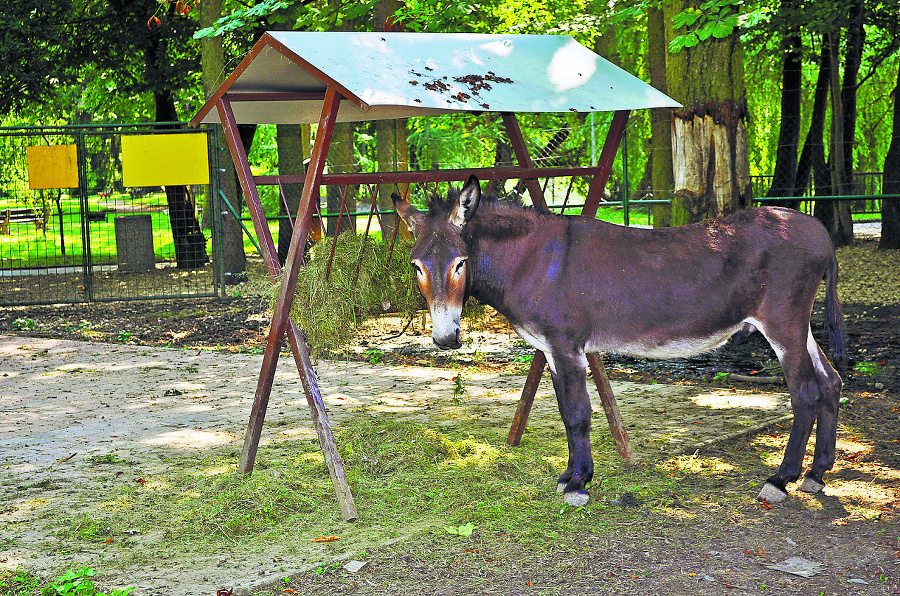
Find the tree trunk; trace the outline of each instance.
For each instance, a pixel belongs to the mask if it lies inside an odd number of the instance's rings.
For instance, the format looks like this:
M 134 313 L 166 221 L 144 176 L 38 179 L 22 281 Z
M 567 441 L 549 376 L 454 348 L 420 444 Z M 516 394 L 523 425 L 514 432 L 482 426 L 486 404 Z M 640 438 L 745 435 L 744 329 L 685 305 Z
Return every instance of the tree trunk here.
M 793 29 L 785 34 L 782 47 L 784 54 L 783 61 L 780 128 L 772 183 L 766 197 L 797 197 L 795 190 L 801 117 L 801 105 L 802 61 L 800 36 Z M 795 209 L 799 207 L 800 200 L 790 200 L 777 203 Z M 790 0 L 783 0 L 782 7 L 789 8 Z
M 377 159 L 379 171 L 409 171 L 409 155 L 407 137 L 407 119 L 397 119 L 399 120 L 375 121 Z M 380 0 L 375 4 L 374 15 L 375 25 L 378 29 L 386 30 L 392 27 L 394 13 L 404 5 L 400 0 Z M 378 208 L 382 210 L 393 210 L 391 195 L 396 189 L 387 185 L 381 185 L 379 189 Z M 396 217 L 392 215 L 381 216 L 383 240 L 388 241 L 393 235 L 396 222 Z M 405 189 L 399 189 L 401 195 Z
M 892 139 L 883 165 L 883 194 L 900 194 L 900 68 L 898 68 L 898 75 L 897 84 L 894 89 L 894 103 L 892 127 Z M 883 198 L 881 210 L 882 226 L 879 250 L 895 250 L 900 249 L 900 198 Z
M 209 260 L 206 250 L 206 238 L 200 228 L 196 215 L 194 201 L 185 185 L 171 185 L 165 187 L 170 224 L 175 252 L 177 269 L 201 269 Z M 157 122 L 176 122 L 178 119 L 173 96 L 170 90 L 154 91 L 155 117 Z M 153 68 L 154 57 L 147 56 L 149 68 Z M 166 52 L 159 52 L 158 55 L 164 56 Z
M 377 158 L 379 171 L 409 171 L 407 135 L 407 123 L 405 119 L 375 121 Z M 381 185 L 379 190 L 378 207 L 382 210 L 390 210 L 394 208 L 391 193 L 396 190 L 388 185 Z M 384 240 L 390 239 L 394 232 L 396 217 L 392 215 L 383 215 L 381 219 L 383 227 L 382 231 Z M 400 189 L 401 195 L 404 189 Z
M 326 186 L 326 195 L 327 211 L 331 214 L 337 214 L 341 212 L 343 200 L 344 215 L 340 218 L 340 226 L 338 230 L 338 217 L 329 217 L 326 223 L 326 234 L 332 236 L 347 230 L 355 230 L 355 215 L 348 218 L 347 213 L 354 213 L 357 208 L 357 186 Z M 328 167 L 330 172 L 339 173 L 353 172 L 357 171 L 354 147 L 354 135 L 355 127 L 353 123 L 336 123 L 332 137 L 332 141 L 327 158 Z
M 800 197 L 804 195 L 809 184 L 811 171 L 827 172 L 824 148 L 824 131 L 828 102 L 830 74 L 830 37 L 824 34 L 819 59 L 819 70 L 814 95 L 814 99 L 809 128 L 797 165 L 797 171 L 794 186 L 795 192 L 794 196 Z M 815 178 L 815 188 L 816 194 L 820 194 L 820 175 Z M 830 194 L 830 183 L 828 183 L 828 191 Z
M 651 136 L 649 144 L 649 157 L 651 172 L 651 192 L 654 199 L 663 200 L 671 200 L 671 192 L 674 187 L 674 178 L 672 154 L 672 127 L 673 123 L 672 110 L 668 108 L 651 108 Z M 665 22 L 662 10 L 652 5 L 648 10 L 648 59 L 650 84 L 663 93 L 669 93 L 666 78 L 666 67 L 667 47 L 665 31 Z M 660 204 L 651 206 L 654 228 L 667 227 L 671 225 L 671 204 Z
M 276 129 L 276 134 L 278 169 L 280 175 L 303 175 L 305 151 L 303 128 L 309 125 L 291 124 L 277 124 Z M 279 221 L 277 250 L 279 262 L 283 266 L 286 260 L 289 249 L 293 231 L 293 224 L 297 216 L 303 188 L 303 184 L 283 184 L 284 197 L 279 196 L 279 214 L 283 217 Z
M 672 225 L 681 225 L 732 213 L 748 206 L 751 194 L 746 137 L 747 104 L 743 73 L 743 56 L 737 34 L 721 39 L 711 39 L 668 56 L 668 93 L 684 105 L 675 112 L 672 145 L 674 180 L 674 193 L 672 211 Z M 686 5 L 685 0 L 675 0 L 665 4 L 667 33 L 671 35 L 671 15 L 682 11 Z M 695 73 L 705 73 L 701 78 Z
M 508 167 L 516 164 L 511 141 L 501 125 L 501 133 L 496 136 L 494 167 Z M 492 194 L 493 193 L 499 196 L 506 194 L 506 179 L 499 179 L 493 182 Z M 496 115 L 495 120 L 501 120 L 500 115 Z
M 243 279 L 246 268 L 246 256 L 244 250 L 243 231 L 239 221 L 224 206 L 218 210 L 228 214 L 220 216 L 221 226 L 219 254 L 220 263 L 218 268 L 221 273 L 223 284 L 228 285 L 239 283 Z M 225 80 L 225 63 L 223 42 L 221 37 L 200 39 L 202 80 L 205 96 L 207 100 Z M 241 197 L 235 168 L 225 138 L 224 131 L 221 125 L 216 125 L 216 153 L 219 159 L 218 173 L 218 189 L 232 204 L 239 214 L 241 211 Z M 221 15 L 221 0 L 205 0 L 199 4 L 201 28 L 211 26 Z M 204 212 L 213 215 L 213 209 L 208 207 Z M 210 205 L 218 205 L 218 201 L 212 200 Z
M 835 35 L 831 40 L 830 49 L 830 70 L 832 105 L 831 153 L 830 157 L 832 194 L 840 196 L 849 194 L 846 185 L 847 177 L 845 173 L 844 140 L 844 127 L 843 104 L 841 100 L 840 79 L 838 71 L 839 63 L 838 51 L 839 41 Z M 833 243 L 837 247 L 846 246 L 852 243 L 853 235 L 849 203 L 845 201 L 817 201 L 814 215 L 819 218 L 828 230 Z
M 865 34 L 863 23 L 864 8 L 861 0 L 857 0 L 851 4 L 851 23 L 848 28 L 844 68 L 841 92 L 842 112 L 844 121 L 843 126 L 844 163 L 843 168 L 844 177 L 842 181 L 848 194 L 857 194 L 853 188 L 854 154 L 857 116 L 857 103 L 858 75 L 860 70 Z

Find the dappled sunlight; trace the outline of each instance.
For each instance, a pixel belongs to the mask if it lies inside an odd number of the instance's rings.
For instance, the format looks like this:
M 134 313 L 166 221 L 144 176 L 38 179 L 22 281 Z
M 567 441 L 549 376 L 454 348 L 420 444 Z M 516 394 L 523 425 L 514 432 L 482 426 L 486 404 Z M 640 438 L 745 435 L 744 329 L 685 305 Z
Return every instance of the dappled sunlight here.
M 196 429 L 182 429 L 164 433 L 142 440 L 141 443 L 148 445 L 160 447 L 189 448 L 201 449 L 226 445 L 236 440 L 235 436 L 230 433 L 218 431 L 207 431 Z
M 235 465 L 233 464 L 220 464 L 203 468 L 195 472 L 196 475 L 207 477 L 229 474 L 235 471 Z
M 316 438 L 316 433 L 310 428 L 306 426 L 298 427 L 282 429 L 278 431 L 278 436 L 284 439 L 295 440 L 312 439 Z
M 566 469 L 567 463 L 567 457 L 562 455 L 558 456 L 545 456 L 540 459 L 547 464 L 547 469 L 552 472 L 557 470 L 562 471 Z
M 869 518 L 880 516 L 880 509 L 897 500 L 896 477 L 893 483 L 885 483 L 886 478 L 871 478 L 845 479 L 828 476 L 826 480 L 827 484 L 824 492 L 827 497 L 839 499 L 846 509 L 856 511 Z
M 678 456 L 665 462 L 660 468 L 670 472 L 681 472 L 691 474 L 712 475 L 736 472 L 738 469 L 735 465 L 717 457 L 708 457 L 702 456 L 696 454 Z
M 786 394 L 772 394 L 736 392 L 723 389 L 700 393 L 690 398 L 697 405 L 712 409 L 749 408 L 764 410 L 774 410 L 783 404 Z
M 504 453 L 502 449 L 490 444 L 476 441 L 473 437 L 454 442 L 446 442 L 449 448 L 448 459 L 444 460 L 443 465 L 459 468 L 469 467 L 483 470 L 490 468 L 495 468 Z

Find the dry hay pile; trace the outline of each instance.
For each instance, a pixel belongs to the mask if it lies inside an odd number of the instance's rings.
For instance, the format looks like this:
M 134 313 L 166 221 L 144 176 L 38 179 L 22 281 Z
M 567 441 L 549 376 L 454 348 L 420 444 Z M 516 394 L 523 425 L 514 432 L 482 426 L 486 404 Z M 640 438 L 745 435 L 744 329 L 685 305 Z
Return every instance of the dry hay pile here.
M 389 244 L 349 231 L 338 235 L 329 270 L 329 258 L 334 240 L 328 237 L 311 248 L 308 261 L 299 268 L 297 286 L 290 315 L 304 333 L 313 354 L 340 349 L 347 345 L 366 318 L 389 312 L 398 312 L 412 316 L 420 307 L 420 296 L 414 275 L 408 261 L 411 242 L 399 240 L 391 252 Z M 277 284 L 270 292 L 273 302 L 278 293 Z

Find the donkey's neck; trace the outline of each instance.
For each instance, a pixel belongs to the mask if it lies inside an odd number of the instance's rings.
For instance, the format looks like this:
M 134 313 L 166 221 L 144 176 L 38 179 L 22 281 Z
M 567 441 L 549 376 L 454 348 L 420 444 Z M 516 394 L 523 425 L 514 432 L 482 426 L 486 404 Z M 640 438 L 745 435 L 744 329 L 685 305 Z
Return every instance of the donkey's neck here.
M 543 244 L 542 236 L 548 220 L 564 219 L 516 207 L 499 206 L 488 214 L 479 213 L 467 237 L 470 267 L 469 293 L 481 302 L 491 306 L 509 318 L 515 310 L 507 303 L 509 290 L 516 285 L 517 270 L 533 256 L 533 252 Z

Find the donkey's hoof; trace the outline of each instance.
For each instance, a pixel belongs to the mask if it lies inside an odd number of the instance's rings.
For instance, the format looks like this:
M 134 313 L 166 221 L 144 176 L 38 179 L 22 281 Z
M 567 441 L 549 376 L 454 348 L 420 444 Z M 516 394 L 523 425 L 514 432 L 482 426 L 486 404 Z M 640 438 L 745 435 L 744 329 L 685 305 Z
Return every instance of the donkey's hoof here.
M 560 482 L 557 484 L 556 491 L 558 493 L 564 493 L 567 485 L 568 484 L 564 482 Z
M 583 507 L 589 502 L 590 498 L 589 494 L 575 491 L 573 491 L 565 494 L 563 501 L 564 503 L 574 508 Z
M 799 490 L 811 494 L 815 494 L 821 492 L 825 487 L 824 483 L 822 483 L 808 476 L 806 476 L 803 480 L 799 486 Z
M 758 500 L 763 501 L 769 504 L 773 504 L 778 503 L 787 498 L 787 493 L 769 482 L 766 482 L 764 485 L 757 498 Z

